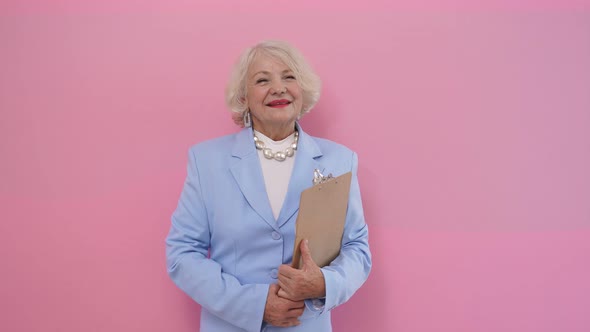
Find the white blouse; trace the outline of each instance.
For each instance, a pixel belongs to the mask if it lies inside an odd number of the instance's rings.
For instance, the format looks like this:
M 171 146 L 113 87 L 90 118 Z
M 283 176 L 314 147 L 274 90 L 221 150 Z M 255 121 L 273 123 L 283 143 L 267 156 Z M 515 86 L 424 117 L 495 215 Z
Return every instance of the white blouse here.
M 262 150 L 257 150 L 262 170 L 267 194 L 275 220 L 278 219 L 284 200 L 286 196 L 295 158 L 297 153 L 292 157 L 287 157 L 284 161 L 280 161 L 265 158 Z M 254 133 L 259 140 L 263 141 L 266 147 L 271 149 L 273 152 L 282 151 L 286 149 L 294 142 L 295 132 L 281 141 L 274 141 L 268 137 L 259 132 L 254 129 Z

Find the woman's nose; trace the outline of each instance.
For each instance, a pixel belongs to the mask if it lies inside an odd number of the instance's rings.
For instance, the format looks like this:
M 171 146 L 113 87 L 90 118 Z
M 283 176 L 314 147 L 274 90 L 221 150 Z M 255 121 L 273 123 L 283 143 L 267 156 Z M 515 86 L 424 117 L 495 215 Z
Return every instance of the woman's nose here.
M 272 89 L 272 94 L 281 94 L 286 92 L 286 89 L 285 85 L 281 82 L 276 82 L 278 83 L 274 83 L 271 89 Z

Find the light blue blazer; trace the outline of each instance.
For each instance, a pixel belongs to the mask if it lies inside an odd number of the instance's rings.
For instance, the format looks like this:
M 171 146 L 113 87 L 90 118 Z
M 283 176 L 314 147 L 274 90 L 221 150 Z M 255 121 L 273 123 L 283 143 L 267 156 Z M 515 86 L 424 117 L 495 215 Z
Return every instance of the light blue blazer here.
M 330 310 L 348 300 L 367 278 L 371 268 L 371 256 L 368 243 L 368 229 L 364 218 L 357 176 L 357 157 L 354 152 L 343 146 L 330 141 L 309 136 L 297 124 L 300 135 L 293 170 L 285 200 L 277 220 L 273 216 L 266 191 L 258 155 L 254 145 L 252 129 L 247 127 L 239 132 L 195 145 L 189 150 L 187 178 L 176 209 L 172 216 L 171 228 L 166 241 L 167 266 L 169 275 L 179 288 L 201 305 L 201 332 L 262 331 L 309 331 L 316 332 L 331 331 Z M 327 267 L 322 268 L 326 286 L 325 306 L 317 306 L 317 301 L 306 300 L 306 307 L 299 326 L 290 328 L 278 328 L 262 322 L 269 285 L 277 282 L 278 266 L 291 263 L 295 236 L 295 226 L 301 192 L 312 185 L 313 170 L 317 168 L 326 174 L 331 173 L 336 176 L 352 171 L 353 175 L 341 251 L 340 255 Z

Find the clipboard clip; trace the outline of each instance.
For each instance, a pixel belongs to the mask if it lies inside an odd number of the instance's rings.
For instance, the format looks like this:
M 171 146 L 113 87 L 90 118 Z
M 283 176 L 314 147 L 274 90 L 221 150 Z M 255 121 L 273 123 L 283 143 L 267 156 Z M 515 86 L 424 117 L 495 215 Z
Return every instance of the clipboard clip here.
M 313 185 L 316 185 L 324 183 L 335 178 L 333 176 L 330 172 L 327 176 L 325 176 L 321 173 L 319 169 L 314 169 L 313 180 L 312 179 Z

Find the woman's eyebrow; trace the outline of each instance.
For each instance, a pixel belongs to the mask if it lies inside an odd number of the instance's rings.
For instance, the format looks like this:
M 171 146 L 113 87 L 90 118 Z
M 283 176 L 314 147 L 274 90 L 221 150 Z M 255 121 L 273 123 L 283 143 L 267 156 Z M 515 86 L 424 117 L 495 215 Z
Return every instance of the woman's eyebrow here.
M 262 74 L 268 75 L 271 74 L 267 71 L 261 71 L 254 73 L 250 76 L 253 77 L 257 76 L 255 75 Z

